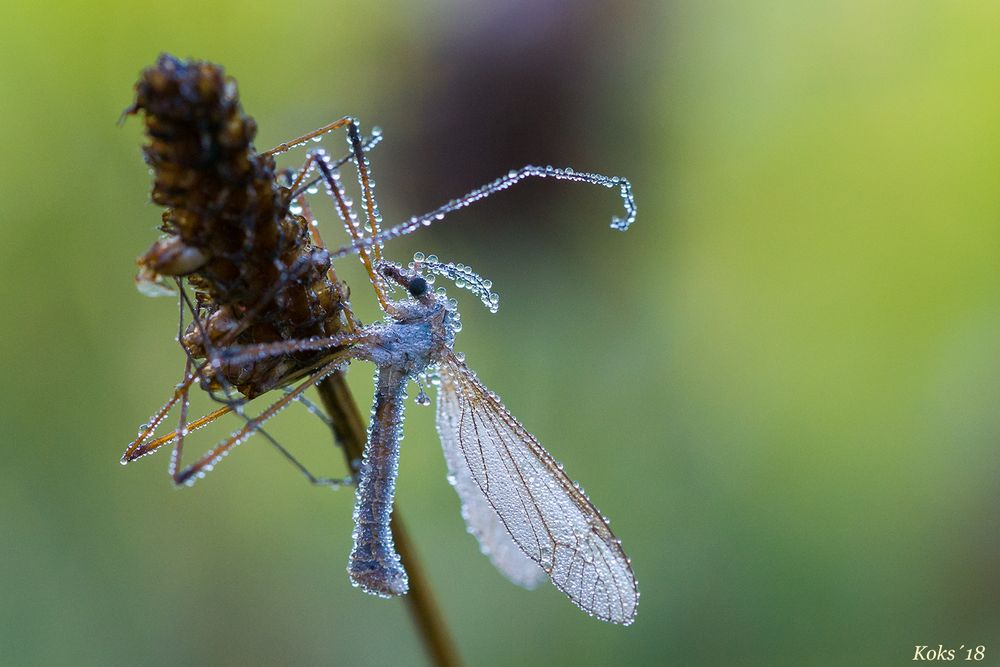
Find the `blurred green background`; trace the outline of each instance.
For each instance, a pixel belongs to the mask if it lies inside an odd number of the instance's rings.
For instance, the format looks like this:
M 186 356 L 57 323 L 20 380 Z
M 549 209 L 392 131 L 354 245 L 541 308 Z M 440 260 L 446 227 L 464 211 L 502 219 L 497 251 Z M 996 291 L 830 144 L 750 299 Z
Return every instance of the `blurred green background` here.
M 171 489 L 165 452 L 122 469 L 117 460 L 136 428 L 164 401 L 183 370 L 172 301 L 143 298 L 132 288 L 133 260 L 155 240 L 160 211 L 150 203 L 139 120 L 114 125 L 140 71 L 162 51 L 220 62 L 237 78 L 262 149 L 352 112 L 388 137 L 372 156 L 386 221 L 405 219 L 523 163 L 568 165 L 632 178 L 641 215 L 628 235 L 606 229 L 620 205 L 613 192 L 574 184 L 528 183 L 387 248 L 404 262 L 416 249 L 470 264 L 494 281 L 504 300 L 495 317 L 465 296 L 459 350 L 609 516 L 632 559 L 642 592 L 637 622 L 626 629 L 588 619 L 551 586 L 524 592 L 497 575 L 465 532 L 444 470 L 430 410 L 410 405 L 397 497 L 468 664 L 903 664 L 917 645 L 986 646 L 987 663 L 1000 655 L 998 482 L 1000 418 L 1000 94 L 1000 4 L 986 2 L 704 3 L 569 2 L 423 3 L 49 3 L 4 0 L 0 34 L 0 290 L 5 310 L 0 327 L 0 664 L 425 664 L 402 604 L 371 598 L 351 588 L 346 575 L 353 494 L 311 488 L 261 439 L 252 439 L 193 489 Z M 288 410 L 273 429 L 317 473 L 342 474 L 342 463 L 322 427 L 303 410 Z M 342 264 L 362 315 L 375 317 L 373 301 L 354 260 Z M 350 375 L 364 413 L 371 396 L 371 368 L 358 365 Z M 189 457 L 213 444 L 216 432 L 191 441 Z

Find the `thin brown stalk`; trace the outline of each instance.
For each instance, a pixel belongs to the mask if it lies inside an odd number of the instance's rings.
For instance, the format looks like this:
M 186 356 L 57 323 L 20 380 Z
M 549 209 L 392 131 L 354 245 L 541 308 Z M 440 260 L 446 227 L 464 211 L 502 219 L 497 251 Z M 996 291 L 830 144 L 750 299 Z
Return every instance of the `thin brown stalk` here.
M 420 637 L 434 664 L 443 667 L 457 666 L 461 664 L 455 645 L 432 593 L 430 584 L 406 530 L 397 506 L 392 514 L 392 529 L 395 546 L 407 571 L 409 579 L 409 592 L 403 597 Z M 318 390 L 324 405 L 331 419 L 335 436 L 342 447 L 349 467 L 353 472 L 362 456 L 366 438 L 366 429 L 359 410 L 342 373 L 337 371 L 318 385 Z

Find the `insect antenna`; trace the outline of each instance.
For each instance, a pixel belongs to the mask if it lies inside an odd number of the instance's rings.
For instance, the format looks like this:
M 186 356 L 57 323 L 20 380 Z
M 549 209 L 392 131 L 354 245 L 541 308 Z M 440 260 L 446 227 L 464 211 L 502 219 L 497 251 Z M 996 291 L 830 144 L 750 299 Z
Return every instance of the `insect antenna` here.
M 477 296 L 491 313 L 496 313 L 499 307 L 500 298 L 498 293 L 492 291 L 493 283 L 474 272 L 470 266 L 464 264 L 451 262 L 443 263 L 439 261 L 436 255 L 425 256 L 423 252 L 416 252 L 413 257 L 413 262 L 409 263 L 409 268 L 426 275 L 425 279 L 432 284 L 434 275 L 446 277 L 458 287 L 468 290 Z

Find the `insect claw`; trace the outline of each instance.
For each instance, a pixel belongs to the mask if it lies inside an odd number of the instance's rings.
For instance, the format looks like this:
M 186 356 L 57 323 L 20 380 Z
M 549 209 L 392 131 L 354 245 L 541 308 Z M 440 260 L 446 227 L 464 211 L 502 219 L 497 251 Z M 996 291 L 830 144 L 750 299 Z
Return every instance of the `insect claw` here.
M 179 473 L 174 479 L 175 486 L 189 485 L 189 482 L 197 470 L 193 467 L 188 467 Z
M 121 465 L 125 465 L 152 452 L 146 444 L 142 444 L 134 449 L 131 453 L 126 452 L 122 457 L 120 461 Z

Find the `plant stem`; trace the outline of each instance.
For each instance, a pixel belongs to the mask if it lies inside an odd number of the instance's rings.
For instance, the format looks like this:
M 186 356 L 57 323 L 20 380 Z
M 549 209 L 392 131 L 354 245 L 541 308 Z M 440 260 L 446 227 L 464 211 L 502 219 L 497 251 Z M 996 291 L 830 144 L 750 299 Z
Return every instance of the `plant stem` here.
M 430 585 L 410 540 L 397 506 L 393 511 L 391 528 L 395 545 L 409 576 L 409 592 L 404 598 L 419 635 L 434 664 L 443 667 L 457 666 L 461 664 L 453 641 L 431 592 Z M 342 372 L 336 372 L 318 385 L 320 397 L 331 419 L 335 436 L 342 447 L 350 470 L 355 472 L 361 459 L 367 438 L 365 425 Z

